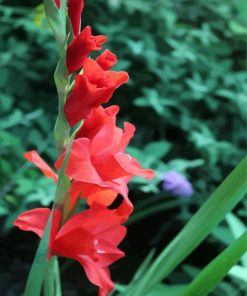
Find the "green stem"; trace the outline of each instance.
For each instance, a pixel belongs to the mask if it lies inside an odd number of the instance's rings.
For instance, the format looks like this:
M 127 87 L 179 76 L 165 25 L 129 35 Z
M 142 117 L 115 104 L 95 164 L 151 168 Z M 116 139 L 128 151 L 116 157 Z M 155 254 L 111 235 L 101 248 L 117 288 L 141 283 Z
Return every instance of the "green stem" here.
M 55 282 L 56 292 L 55 296 L 62 296 L 61 281 L 60 277 L 60 273 L 59 262 L 57 257 L 53 257 L 55 258 L 54 261 L 54 270 Z
M 247 232 L 243 233 L 233 244 L 226 249 L 202 270 L 185 290 L 182 294 L 182 296 L 203 296 L 207 295 L 214 290 L 218 283 L 226 276 L 228 272 L 240 259 L 247 251 Z
M 46 269 L 43 288 L 44 292 L 44 296 L 51 296 L 55 295 L 55 280 L 53 271 L 54 269 L 54 257 L 52 257 L 48 263 L 46 267 Z
M 46 270 L 47 269 L 48 261 L 46 260 L 48 247 L 51 221 L 51 214 L 45 229 L 44 234 L 40 242 L 30 271 L 28 277 L 27 282 L 25 287 L 24 296 L 39 296 L 41 293 L 42 285 Z
M 67 120 L 64 114 L 64 105 L 66 101 L 67 96 L 67 92 L 69 85 L 69 78 L 66 67 L 65 63 L 65 59 L 64 57 L 60 57 L 54 76 L 58 94 L 58 101 L 59 105 L 58 112 L 58 116 L 55 125 L 54 132 L 55 142 L 58 154 L 59 155 L 64 152 L 68 143 L 70 130 Z

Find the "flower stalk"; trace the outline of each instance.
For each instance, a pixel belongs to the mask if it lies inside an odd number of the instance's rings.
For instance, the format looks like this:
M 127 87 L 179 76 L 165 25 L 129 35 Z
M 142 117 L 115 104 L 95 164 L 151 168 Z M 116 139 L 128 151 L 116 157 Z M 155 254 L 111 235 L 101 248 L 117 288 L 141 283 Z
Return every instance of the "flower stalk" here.
M 84 0 L 44 0 L 46 16 L 58 45 L 59 60 L 54 76 L 58 97 L 58 115 L 54 130 L 55 143 L 57 150 L 58 158 L 54 165 L 58 174 L 43 161 L 36 151 L 31 151 L 24 154 L 27 160 L 32 162 L 49 178 L 53 179 L 57 186 L 52 210 L 45 208 L 33 209 L 20 214 L 15 223 L 20 229 L 34 231 L 41 239 L 40 246 L 37 252 L 28 280 L 25 296 L 40 296 L 43 282 L 45 296 L 61 294 L 57 256 L 73 259 L 79 262 L 84 269 L 90 282 L 99 287 L 99 295 L 108 295 L 115 285 L 110 277 L 109 266 L 125 255 L 117 247 L 126 234 L 126 229 L 122 224 L 127 221 L 134 207 L 129 199 L 127 185 L 131 178 L 137 175 L 150 179 L 154 177 L 154 172 L 150 169 L 143 169 L 137 160 L 125 153 L 125 149 L 134 133 L 135 127 L 126 121 L 122 130 L 116 126 L 116 116 L 119 111 L 119 106 L 112 106 L 105 108 L 101 105 L 108 102 L 117 88 L 128 81 L 128 74 L 123 71 L 108 71 L 118 62 L 115 54 L 107 50 L 100 54 L 96 60 L 89 58 L 91 51 L 101 50 L 103 45 L 107 40 L 106 36 L 101 35 L 93 36 L 91 26 L 86 26 L 82 31 L 80 25 L 81 13 L 84 6 Z M 109 211 L 108 206 L 114 202 L 119 193 L 124 197 L 121 205 L 115 209 Z M 89 209 L 76 213 L 77 206 L 82 198 L 87 201 Z M 34 287 L 32 283 L 38 275 L 39 279 Z M 70 81 L 73 76 L 75 81 Z

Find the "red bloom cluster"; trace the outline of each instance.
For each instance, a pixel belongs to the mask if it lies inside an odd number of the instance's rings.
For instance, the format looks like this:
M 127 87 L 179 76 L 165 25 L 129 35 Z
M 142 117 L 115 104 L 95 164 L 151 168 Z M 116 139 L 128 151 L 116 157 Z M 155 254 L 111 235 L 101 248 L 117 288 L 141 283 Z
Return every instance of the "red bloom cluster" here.
M 123 129 L 116 126 L 116 116 L 119 111 L 119 106 L 111 106 L 104 109 L 101 104 L 108 102 L 117 88 L 128 80 L 128 74 L 124 72 L 108 71 L 117 61 L 116 56 L 107 49 L 94 60 L 88 57 L 91 51 L 101 49 L 101 45 L 106 41 L 106 36 L 93 36 L 90 27 L 85 27 L 80 33 L 80 16 L 85 3 L 81 0 L 68 0 L 68 12 L 72 26 L 74 39 L 67 48 L 66 62 L 69 74 L 79 70 L 79 74 L 75 73 L 75 84 L 68 96 L 64 108 L 64 112 L 68 122 L 71 127 L 83 120 L 83 124 L 77 133 L 72 145 L 66 168 L 64 173 L 71 180 L 70 195 L 70 211 L 73 211 L 79 198 L 85 198 L 90 208 L 83 212 L 72 215 L 62 226 L 61 221 L 62 212 L 54 209 L 51 229 L 48 258 L 53 255 L 72 258 L 80 262 L 91 282 L 99 287 L 99 296 L 107 295 L 113 288 L 108 266 L 125 255 L 117 247 L 124 237 L 127 230 L 121 224 L 126 221 L 133 210 L 133 206 L 128 197 L 128 182 L 135 176 L 141 176 L 148 179 L 154 178 L 154 171 L 142 168 L 137 160 L 124 152 L 134 133 L 136 127 L 125 121 Z M 35 232 L 41 238 L 50 213 L 50 209 L 34 209 L 21 214 L 15 221 L 15 225 L 23 230 Z M 35 164 L 48 178 L 52 178 L 54 182 L 58 183 L 58 176 L 41 158 L 35 150 L 25 153 L 26 159 Z M 119 193 L 123 198 L 123 202 L 117 209 L 113 210 L 106 209 L 116 198 Z M 59 156 L 54 166 L 59 171 L 62 166 L 67 150 Z M 59 10 L 60 1 L 54 0 Z
M 94 284 L 100 287 L 100 296 L 108 295 L 114 286 L 109 274 L 108 266 L 117 260 L 123 257 L 125 254 L 116 247 L 122 240 L 126 233 L 126 228 L 120 224 L 123 219 L 118 215 L 117 211 L 111 211 L 100 205 L 93 204 L 90 209 L 74 215 L 59 229 L 61 218 L 61 211 L 55 210 L 53 215 L 51 232 L 49 244 L 49 252 L 48 257 L 55 255 L 70 258 L 78 261 L 83 267 L 89 280 Z M 41 238 L 50 214 L 50 209 L 46 208 L 38 208 L 23 213 L 15 220 L 15 225 L 25 231 L 33 231 Z

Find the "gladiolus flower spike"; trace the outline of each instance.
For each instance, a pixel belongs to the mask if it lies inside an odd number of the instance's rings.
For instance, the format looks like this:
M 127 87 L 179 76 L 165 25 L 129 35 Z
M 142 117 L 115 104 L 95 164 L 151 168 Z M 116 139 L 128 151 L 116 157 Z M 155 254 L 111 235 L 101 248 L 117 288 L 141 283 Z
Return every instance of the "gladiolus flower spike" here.
M 51 228 L 48 248 L 47 261 L 52 256 L 59 256 L 73 259 L 79 262 L 83 268 L 90 282 L 99 287 L 99 296 L 107 296 L 114 287 L 109 270 L 109 266 L 125 255 L 117 247 L 126 235 L 126 228 L 122 225 L 129 217 L 133 210 L 133 206 L 128 195 L 128 183 L 135 175 L 148 179 L 154 178 L 154 172 L 150 169 L 144 169 L 135 158 L 124 152 L 134 134 L 136 128 L 131 123 L 125 122 L 122 129 L 116 126 L 116 117 L 119 111 L 119 107 L 115 105 L 104 108 L 102 104 L 109 102 L 116 89 L 128 81 L 128 74 L 122 71 L 118 72 L 109 70 L 117 63 L 116 55 L 106 48 L 94 61 L 89 56 L 92 51 L 100 50 L 107 39 L 104 35 L 92 35 L 91 26 L 86 26 L 80 33 L 81 14 L 84 7 L 84 0 L 68 0 L 68 13 L 71 23 L 71 31 L 72 41 L 65 48 L 63 63 L 67 65 L 69 83 L 63 87 L 71 90 L 66 95 L 66 100 L 64 106 L 64 113 L 71 129 L 79 122 L 83 122 L 71 141 L 71 145 L 63 148 L 54 164 L 56 171 L 51 168 L 39 155 L 35 150 L 24 153 L 25 158 L 37 166 L 46 177 L 53 179 L 59 190 L 61 183 L 60 175 L 69 182 L 66 199 L 59 197 L 59 207 L 56 207 L 56 198 L 54 202 L 55 206 L 53 211 L 47 208 L 39 208 L 27 211 L 19 215 L 13 224 L 25 231 L 32 231 L 42 238 L 50 215 L 52 213 Z M 80 197 L 86 199 L 89 209 L 74 214 Z M 116 209 L 108 209 L 119 194 L 123 197 L 122 203 Z M 61 0 L 53 0 L 59 12 Z M 66 202 L 66 206 L 61 207 L 61 202 Z M 67 143 L 62 137 L 59 142 Z M 74 76 L 74 83 L 70 82 Z

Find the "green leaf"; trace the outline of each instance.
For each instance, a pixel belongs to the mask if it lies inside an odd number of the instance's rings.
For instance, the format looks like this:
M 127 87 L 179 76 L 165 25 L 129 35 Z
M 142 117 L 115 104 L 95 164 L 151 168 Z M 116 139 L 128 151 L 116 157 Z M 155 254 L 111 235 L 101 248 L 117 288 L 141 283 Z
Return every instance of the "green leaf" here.
M 149 253 L 147 257 L 143 260 L 142 264 L 140 265 L 133 279 L 133 281 L 135 281 L 139 279 L 146 271 L 150 264 L 153 258 L 155 251 L 153 248 Z
M 234 266 L 247 251 L 247 231 L 241 237 L 236 240 L 233 244 L 226 249 L 218 256 L 203 269 L 192 282 L 185 290 L 182 294 L 182 296 L 203 296 L 207 295 L 214 290 L 218 283 L 225 277 L 232 266 Z
M 176 267 L 180 263 L 204 240 L 218 223 L 224 219 L 226 213 L 232 210 L 237 203 L 244 197 L 247 188 L 246 184 L 247 164 L 247 157 L 245 157 L 223 182 L 215 191 L 206 202 L 198 211 L 181 231 L 163 251 L 153 263 L 147 272 L 132 290 L 130 290 L 124 295 L 139 296 L 145 295 L 148 291 L 171 273 Z
M 20 110 L 16 109 L 8 116 L 4 118 L 5 119 L 1 121 L 0 128 L 5 129 L 10 128 L 17 125 L 18 124 L 22 123 L 23 115 L 23 114 Z
M 145 154 L 150 157 L 148 159 L 148 164 L 146 164 L 147 166 L 160 159 L 168 153 L 171 148 L 171 144 L 166 141 L 156 141 L 158 142 L 153 142 L 145 146 L 144 150 L 144 154 Z
M 229 228 L 225 226 L 220 226 L 222 225 L 218 226 L 212 231 L 212 236 L 213 236 L 218 240 L 227 246 L 231 244 L 234 240 L 234 238 L 229 230 Z
M 185 286 L 186 285 L 169 285 L 159 284 L 153 288 L 146 296 L 176 296 L 180 295 L 183 290 L 184 290 Z
M 51 222 L 52 212 L 51 213 L 48 222 L 45 229 L 43 237 L 42 237 L 38 248 L 31 268 L 28 278 L 24 293 L 24 296 L 40 296 L 44 277 L 48 262 L 46 258 L 47 257 L 49 238 Z

